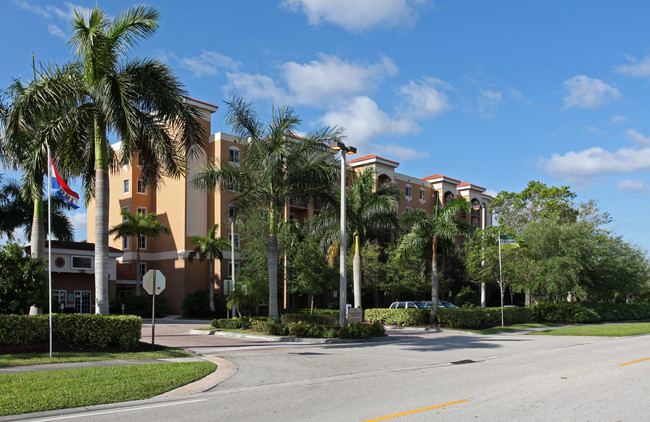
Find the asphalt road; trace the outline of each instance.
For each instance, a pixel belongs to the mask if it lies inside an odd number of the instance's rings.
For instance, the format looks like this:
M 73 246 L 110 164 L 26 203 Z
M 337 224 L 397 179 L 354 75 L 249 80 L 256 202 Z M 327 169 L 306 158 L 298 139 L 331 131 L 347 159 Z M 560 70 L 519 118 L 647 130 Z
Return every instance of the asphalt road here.
M 381 420 L 412 421 L 650 421 L 650 335 L 621 338 L 562 337 L 513 335 L 486 336 L 452 333 L 391 332 L 398 340 L 381 343 L 329 344 L 317 345 L 272 343 L 205 336 L 195 339 L 194 349 L 226 359 L 237 366 L 236 373 L 206 393 L 97 407 L 35 420 L 148 421 L 356 421 Z

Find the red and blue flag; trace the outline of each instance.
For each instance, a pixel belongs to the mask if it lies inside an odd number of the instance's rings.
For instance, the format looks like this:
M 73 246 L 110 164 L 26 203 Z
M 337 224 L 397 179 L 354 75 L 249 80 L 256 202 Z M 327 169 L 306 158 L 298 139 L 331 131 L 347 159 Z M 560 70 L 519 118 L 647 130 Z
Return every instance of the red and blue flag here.
M 58 173 L 50 155 L 50 162 L 54 175 L 51 179 L 51 184 L 55 194 L 62 199 L 63 199 L 66 204 L 75 209 L 80 207 L 76 205 L 80 196 L 70 188 Z

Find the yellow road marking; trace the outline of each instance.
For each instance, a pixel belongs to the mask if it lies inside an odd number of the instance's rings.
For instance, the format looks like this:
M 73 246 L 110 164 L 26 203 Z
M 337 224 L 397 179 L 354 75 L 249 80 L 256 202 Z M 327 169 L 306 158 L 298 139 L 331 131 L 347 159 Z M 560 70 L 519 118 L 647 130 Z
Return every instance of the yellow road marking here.
M 650 360 L 650 358 L 645 358 L 643 359 L 642 359 L 634 361 L 621 364 L 619 364 L 619 366 L 623 366 L 640 362 L 648 360 Z
M 470 400 L 465 399 L 446 403 L 428 407 L 413 410 L 394 414 L 377 418 L 361 421 L 364 422 L 376 422 L 394 418 L 413 414 L 426 411 L 444 407 L 452 405 L 467 402 Z

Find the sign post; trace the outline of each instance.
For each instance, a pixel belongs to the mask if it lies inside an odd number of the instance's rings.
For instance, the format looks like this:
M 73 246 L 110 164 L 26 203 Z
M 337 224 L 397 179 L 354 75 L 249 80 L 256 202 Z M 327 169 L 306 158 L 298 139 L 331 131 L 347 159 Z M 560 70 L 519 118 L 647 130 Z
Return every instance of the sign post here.
M 163 274 L 158 270 L 149 270 L 145 275 L 143 279 L 143 287 L 147 293 L 152 294 L 152 347 L 155 343 L 155 297 L 161 293 L 165 289 L 166 285 L 166 280 Z

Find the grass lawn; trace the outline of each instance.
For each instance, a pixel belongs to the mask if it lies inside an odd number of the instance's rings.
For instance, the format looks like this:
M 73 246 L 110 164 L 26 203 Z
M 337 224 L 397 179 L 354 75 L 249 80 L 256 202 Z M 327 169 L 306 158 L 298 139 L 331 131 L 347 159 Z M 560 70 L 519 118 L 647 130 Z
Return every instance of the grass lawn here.
M 217 368 L 212 362 L 197 362 L 147 364 L 127 366 L 73 369 L 0 375 L 0 416 L 118 402 L 150 398 L 207 376 Z
M 108 360 L 125 359 L 151 359 L 191 357 L 192 355 L 184 350 L 169 348 L 158 350 L 134 352 L 121 352 L 117 353 L 105 352 L 57 352 L 55 348 L 52 359 L 49 357 L 49 353 L 26 353 L 0 354 L 0 367 L 61 363 Z
M 606 336 L 619 337 L 646 334 L 650 333 L 650 323 L 645 322 L 641 323 L 630 323 L 608 324 L 584 325 L 573 327 L 559 328 L 540 331 L 529 333 L 532 335 L 541 335 L 586 336 Z
M 524 324 L 519 324 L 509 325 L 504 327 L 498 326 L 486 329 L 479 330 L 465 329 L 459 329 L 455 328 L 452 330 L 466 331 L 475 333 L 480 334 L 496 334 L 505 332 L 509 332 L 533 328 L 538 328 L 553 327 L 559 324 L 543 323 L 526 323 Z

